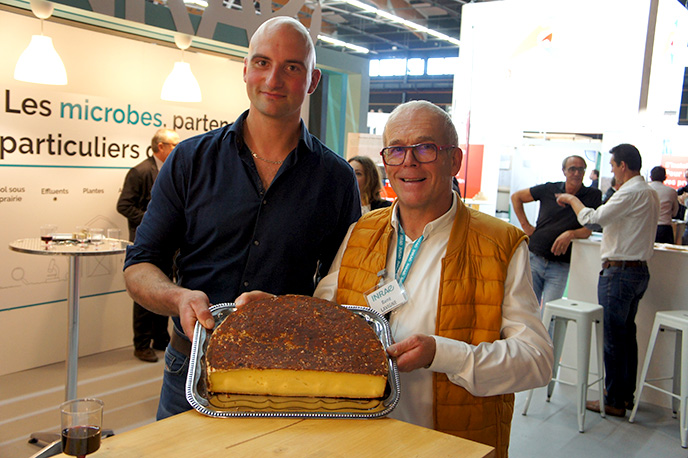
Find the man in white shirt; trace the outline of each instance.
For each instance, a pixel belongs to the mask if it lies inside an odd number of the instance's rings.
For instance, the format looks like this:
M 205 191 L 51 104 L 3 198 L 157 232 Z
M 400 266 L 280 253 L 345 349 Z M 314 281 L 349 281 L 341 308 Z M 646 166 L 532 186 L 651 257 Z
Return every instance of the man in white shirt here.
M 585 207 L 576 197 L 569 194 L 559 195 L 558 202 L 562 205 L 571 205 L 581 225 L 598 224 L 604 228 L 601 246 L 602 269 L 598 282 L 598 301 L 604 309 L 604 341 L 605 383 L 605 412 L 610 415 L 624 417 L 626 409 L 633 409 L 638 363 L 635 318 L 639 302 L 647 288 L 650 276 L 646 262 L 652 255 L 657 222 L 659 217 L 659 199 L 656 192 L 639 176 L 642 163 L 640 153 L 634 145 L 622 144 L 611 149 L 612 158 L 610 162 L 615 179 L 621 186 L 605 204 L 595 209 Z M 600 412 L 599 401 L 588 401 L 586 406 L 589 410 Z
M 401 375 L 401 400 L 390 417 L 496 446 L 496 457 L 507 456 L 514 397 L 512 393 L 546 385 L 551 378 L 553 358 L 551 341 L 539 317 L 539 310 L 532 286 L 525 234 L 514 226 L 466 207 L 452 190 L 452 177 L 458 173 L 462 157 L 455 128 L 446 112 L 429 102 L 414 101 L 398 106 L 390 116 L 383 135 L 385 147 L 381 154 L 390 183 L 398 197 L 393 207 L 369 213 L 351 226 L 327 276 L 320 282 L 314 295 L 343 304 L 369 305 L 388 315 L 395 343 L 386 350 L 396 358 Z M 372 298 L 375 288 L 389 290 L 395 307 L 390 311 Z M 252 292 L 236 299 L 237 306 L 246 304 Z
M 666 179 L 666 169 L 660 165 L 652 169 L 650 173 L 651 182 L 648 185 L 657 192 L 660 203 L 660 210 L 655 240 L 658 243 L 667 243 L 672 244 L 675 242 L 672 224 L 672 218 L 678 213 L 679 205 L 677 191 L 670 187 L 663 184 Z

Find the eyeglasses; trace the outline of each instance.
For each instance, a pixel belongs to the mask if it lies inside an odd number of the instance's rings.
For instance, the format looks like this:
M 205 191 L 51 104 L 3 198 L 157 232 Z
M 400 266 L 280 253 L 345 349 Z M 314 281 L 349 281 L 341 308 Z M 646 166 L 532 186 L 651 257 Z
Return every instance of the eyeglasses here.
M 569 173 L 573 173 L 577 172 L 582 174 L 585 173 L 586 167 L 576 167 L 573 166 L 569 167 L 565 170 Z
M 438 151 L 456 147 L 453 145 L 446 145 L 440 146 L 431 142 L 407 146 L 392 146 L 383 148 L 380 154 L 382 157 L 385 164 L 389 166 L 397 166 L 403 164 L 406 158 L 406 152 L 410 149 L 416 161 L 420 163 L 429 163 L 436 160 Z

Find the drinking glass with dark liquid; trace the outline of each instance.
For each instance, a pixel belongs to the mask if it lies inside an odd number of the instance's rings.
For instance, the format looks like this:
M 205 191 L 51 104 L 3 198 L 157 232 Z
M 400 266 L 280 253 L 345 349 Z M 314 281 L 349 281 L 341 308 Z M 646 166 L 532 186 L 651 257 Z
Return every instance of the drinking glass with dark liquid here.
M 60 406 L 61 413 L 62 447 L 64 454 L 72 456 L 83 457 L 98 450 L 101 442 L 101 434 L 103 403 L 101 400 L 88 398 L 67 401 Z
M 45 243 L 46 250 L 51 247 L 51 243 L 53 239 L 53 235 L 56 231 L 56 226 L 51 224 L 49 224 L 40 226 L 40 237 L 42 242 Z

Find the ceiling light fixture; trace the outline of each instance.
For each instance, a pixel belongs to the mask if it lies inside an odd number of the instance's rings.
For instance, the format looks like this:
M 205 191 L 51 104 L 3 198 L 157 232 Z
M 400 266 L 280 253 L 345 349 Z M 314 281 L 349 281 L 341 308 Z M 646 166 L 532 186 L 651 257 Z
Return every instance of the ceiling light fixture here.
M 184 4 L 188 6 L 204 9 L 208 7 L 208 2 L 204 0 L 184 0 Z
M 352 6 L 367 12 L 374 14 L 391 22 L 399 24 L 416 31 L 425 33 L 441 40 L 449 42 L 457 46 L 460 46 L 460 40 L 454 38 L 442 33 L 407 20 L 382 10 L 376 8 L 356 0 L 344 0 L 344 2 Z
M 43 34 L 43 21 L 51 16 L 54 8 L 53 4 L 44 0 L 31 0 L 30 3 L 33 14 L 41 20 L 41 35 L 33 35 L 29 45 L 20 56 L 15 67 L 14 76 L 16 80 L 33 83 L 55 85 L 66 85 L 68 81 L 64 64 L 55 49 L 51 38 Z
M 182 58 L 180 62 L 175 62 L 173 69 L 165 81 L 161 93 L 161 99 L 174 102 L 202 102 L 202 97 L 200 87 L 191 70 L 189 63 L 184 62 L 184 51 L 189 48 L 192 42 L 192 36 L 185 34 L 175 34 L 175 43 L 182 53 Z
M 359 46 L 342 41 L 328 36 L 322 35 L 318 35 L 318 39 L 324 42 L 337 46 L 343 47 L 349 49 L 353 51 L 367 54 L 371 51 L 364 47 Z

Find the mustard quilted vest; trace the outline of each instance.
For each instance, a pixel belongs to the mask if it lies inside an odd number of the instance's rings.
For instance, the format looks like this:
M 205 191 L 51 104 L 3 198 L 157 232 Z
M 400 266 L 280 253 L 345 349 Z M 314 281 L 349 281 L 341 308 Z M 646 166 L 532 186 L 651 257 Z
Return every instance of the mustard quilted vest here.
M 520 242 L 527 239 L 526 235 L 516 227 L 469 208 L 459 203 L 442 267 L 442 275 L 439 293 L 436 326 L 436 335 L 442 336 L 476 345 L 482 342 L 491 342 L 500 338 L 501 312 L 505 281 L 509 262 Z M 434 399 L 433 414 L 435 425 L 434 429 L 495 447 L 497 457 L 507 457 L 514 399 L 513 394 L 477 398 L 463 388 L 450 382 L 445 374 L 433 373 L 433 395 Z M 378 282 L 377 274 L 386 264 L 388 246 L 392 233 L 391 216 L 395 206 L 367 214 L 359 220 L 349 240 L 339 271 L 337 301 L 341 304 L 367 306 L 363 293 Z

